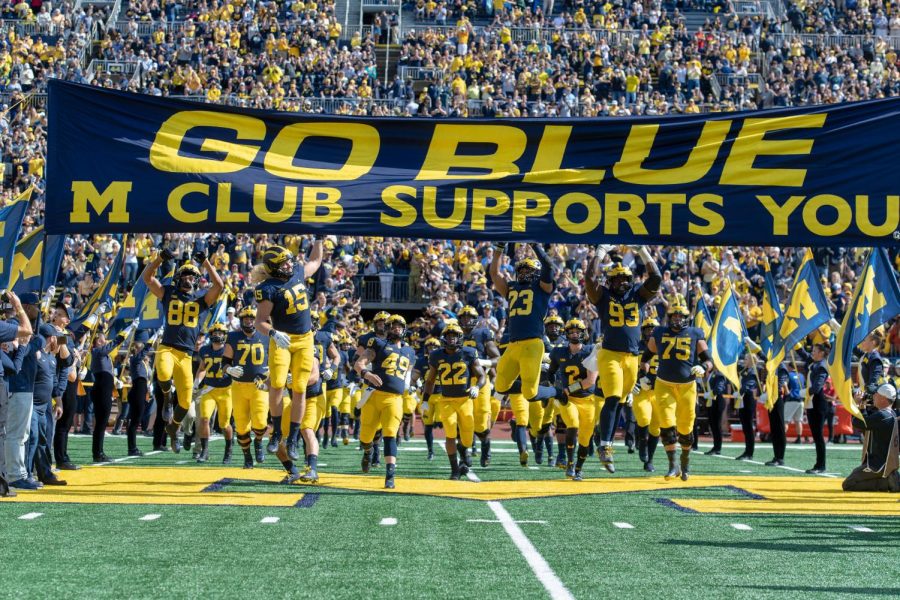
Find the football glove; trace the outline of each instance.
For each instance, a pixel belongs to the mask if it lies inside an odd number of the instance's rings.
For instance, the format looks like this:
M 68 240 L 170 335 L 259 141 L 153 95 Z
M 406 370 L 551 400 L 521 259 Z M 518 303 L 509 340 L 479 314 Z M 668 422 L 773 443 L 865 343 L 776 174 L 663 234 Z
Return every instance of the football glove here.
M 281 349 L 288 349 L 291 343 L 290 336 L 286 333 L 273 330 L 270 334 L 270 338 L 274 341 L 277 347 Z
M 243 367 L 234 365 L 226 368 L 225 371 L 230 377 L 235 378 L 239 378 L 243 376 L 244 372 Z
M 691 368 L 691 375 L 696 378 L 702 378 L 706 372 L 705 368 L 701 365 L 696 365 Z

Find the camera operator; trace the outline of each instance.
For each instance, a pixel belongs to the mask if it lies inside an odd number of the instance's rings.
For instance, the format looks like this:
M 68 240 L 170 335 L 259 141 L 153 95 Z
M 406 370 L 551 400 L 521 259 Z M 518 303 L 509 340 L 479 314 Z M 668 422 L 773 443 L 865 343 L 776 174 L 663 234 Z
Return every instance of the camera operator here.
M 897 396 L 897 391 L 891 384 L 882 384 L 874 394 L 869 404 L 866 397 L 859 399 L 860 407 L 865 417 L 861 420 L 854 417 L 853 421 L 855 426 L 865 431 L 863 462 L 843 481 L 843 490 L 848 491 L 881 491 L 900 492 L 900 475 L 897 471 L 900 460 L 898 445 L 898 431 L 897 416 L 891 407 Z

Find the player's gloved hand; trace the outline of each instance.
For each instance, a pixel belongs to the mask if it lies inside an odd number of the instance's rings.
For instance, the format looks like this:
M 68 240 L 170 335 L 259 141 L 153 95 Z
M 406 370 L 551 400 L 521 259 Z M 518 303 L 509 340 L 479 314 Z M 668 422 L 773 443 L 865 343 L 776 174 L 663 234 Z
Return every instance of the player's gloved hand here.
M 270 338 L 274 341 L 277 347 L 281 349 L 288 349 L 290 346 L 290 336 L 283 332 L 273 330 L 270 334 Z
M 421 413 L 424 414 L 429 410 L 429 405 L 428 401 L 423 401 L 420 406 Z
M 625 399 L 625 403 L 628 407 L 633 405 L 633 396 L 630 392 L 626 397 Z
M 691 368 L 691 375 L 696 378 L 702 378 L 706 372 L 705 368 L 701 365 L 696 365 Z
M 171 244 L 163 243 L 159 248 L 159 254 L 160 258 L 164 261 L 170 261 L 174 259 L 174 254 L 170 245 Z
M 494 242 L 493 245 L 494 250 L 501 253 L 505 253 L 507 246 L 508 245 L 504 242 Z
M 490 368 L 493 364 L 491 360 L 487 359 L 478 359 L 477 361 L 479 365 L 480 366 L 484 368 Z
M 225 369 L 226 374 L 233 378 L 239 378 L 243 376 L 244 372 L 243 366 L 233 365 Z
M 650 391 L 653 387 L 651 383 L 650 378 L 646 376 L 642 376 L 639 381 L 641 391 Z
M 255 387 L 259 390 L 266 391 L 268 390 L 267 381 L 267 377 L 263 375 L 257 375 L 254 380 Z
M 326 380 L 330 380 L 332 379 L 334 375 L 334 371 L 330 368 L 326 368 L 326 369 L 322 371 L 322 378 Z
M 475 386 L 471 386 L 468 390 L 468 396 L 473 399 L 477 398 L 479 394 L 479 387 Z
M 599 254 L 605 255 L 609 253 L 617 247 L 611 244 L 600 244 L 596 247 Z
M 202 250 L 195 250 L 192 254 L 192 259 L 197 263 L 201 265 L 204 264 L 208 257 L 206 252 Z

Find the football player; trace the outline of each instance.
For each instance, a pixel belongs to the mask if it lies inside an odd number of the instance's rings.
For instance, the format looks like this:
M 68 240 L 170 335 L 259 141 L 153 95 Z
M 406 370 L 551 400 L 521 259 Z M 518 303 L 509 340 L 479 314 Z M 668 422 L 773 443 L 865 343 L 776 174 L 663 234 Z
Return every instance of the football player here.
M 659 439 L 660 431 L 658 411 L 654 410 L 655 402 L 655 396 L 654 387 L 658 369 L 659 356 L 653 353 L 644 369 L 635 389 L 633 405 L 633 410 L 636 423 L 636 443 L 639 456 L 644 465 L 644 470 L 648 472 L 654 472 L 653 458 Z M 641 323 L 642 347 L 642 352 L 646 350 L 648 342 L 655 328 L 659 327 L 659 321 L 653 317 L 648 317 Z
M 254 456 L 251 452 L 251 430 L 253 434 L 253 444 L 256 462 L 261 463 L 265 460 L 262 443 L 267 427 L 268 403 L 266 394 L 268 373 L 267 360 L 267 342 L 255 328 L 257 312 L 255 308 L 248 306 L 241 309 L 237 314 L 240 324 L 240 330 L 228 333 L 222 359 L 226 372 L 231 378 L 232 402 L 235 427 L 238 441 L 244 456 L 244 468 L 249 469 L 254 467 Z
M 615 418 L 617 407 L 633 389 L 638 378 L 641 351 L 640 347 L 641 335 L 640 330 L 643 306 L 658 292 L 661 281 L 661 275 L 646 246 L 638 247 L 638 254 L 649 274 L 643 284 L 635 283 L 631 269 L 618 262 L 607 271 L 606 285 L 601 285 L 597 267 L 614 246 L 600 245 L 589 266 L 585 281 L 585 288 L 588 299 L 596 305 L 603 332 L 603 345 L 598 354 L 598 374 L 604 397 L 600 418 L 599 458 L 610 473 L 615 473 L 612 447 L 616 426 Z
M 659 413 L 660 433 L 669 462 L 666 480 L 679 477 L 686 482 L 689 476 L 690 453 L 692 449 L 697 399 L 697 379 L 702 378 L 711 367 L 705 335 L 701 329 L 688 326 L 690 314 L 685 304 L 675 303 L 667 309 L 668 325 L 656 328 L 647 343 L 647 349 L 643 355 L 643 362 L 648 362 L 653 353 L 657 355 L 659 362 L 654 389 Z M 681 447 L 680 468 L 676 461 L 676 442 Z
M 446 448 L 451 467 L 451 480 L 457 480 L 468 472 L 469 464 L 467 453 L 474 440 L 474 401 L 479 395 L 481 389 L 485 384 L 485 374 L 479 363 L 475 349 L 463 346 L 464 331 L 457 324 L 450 324 L 444 328 L 441 339 L 442 347 L 431 353 L 428 359 L 429 368 L 426 375 L 423 396 L 423 401 L 428 403 L 436 380 L 440 380 L 442 399 L 440 413 L 446 436 Z
M 495 366 L 500 356 L 493 331 L 485 326 L 476 326 L 479 316 L 476 310 L 470 306 L 464 306 L 458 314 L 459 324 L 463 331 L 464 335 L 463 345 L 475 349 L 479 364 L 486 373 Z M 500 408 L 500 403 L 493 398 L 491 392 L 490 382 L 485 377 L 485 384 L 479 389 L 479 394 L 475 401 L 474 410 L 475 433 L 481 444 L 480 463 L 482 467 L 487 467 L 490 463 L 491 456 L 490 443 L 490 432 Z
M 301 434 L 305 442 L 308 464 L 311 456 L 315 463 L 319 452 L 319 440 L 317 434 L 320 425 L 324 426 L 323 443 L 328 444 L 328 425 L 330 421 L 327 396 L 327 382 L 333 378 L 335 370 L 340 366 L 340 356 L 331 333 L 320 329 L 320 314 L 316 311 L 311 311 L 311 321 L 314 334 L 314 343 L 320 363 L 320 380 L 316 391 L 321 391 L 322 399 L 317 398 L 316 407 L 308 401 L 301 424 Z M 308 392 L 307 396 L 312 397 Z
M 537 465 L 542 463 L 542 458 L 545 447 L 547 453 L 548 465 L 552 467 L 554 462 L 553 451 L 553 438 L 550 431 L 556 411 L 556 403 L 533 402 L 529 406 L 529 434 Z M 544 355 L 542 361 L 541 384 L 552 385 L 552 379 L 547 375 L 550 362 L 550 354 L 554 348 L 566 345 L 566 339 L 563 334 L 564 322 L 560 316 L 554 314 L 546 317 L 544 321 Z M 563 440 L 563 453 L 565 446 L 565 441 Z
M 196 394 L 200 400 L 198 430 L 200 445 L 197 463 L 206 463 L 209 459 L 208 447 L 210 434 L 210 421 L 215 411 L 218 416 L 218 424 L 225 436 L 225 448 L 223 464 L 230 464 L 232 456 L 233 432 L 230 424 L 232 413 L 232 393 L 230 376 L 226 371 L 227 366 L 223 361 L 227 332 L 225 325 L 221 323 L 215 323 L 209 330 L 209 343 L 200 349 L 199 356 L 201 365 L 196 376 L 194 388 L 195 392 L 202 384 L 206 393 Z
M 509 343 L 496 365 L 495 389 L 497 394 L 511 394 L 510 400 L 516 420 L 514 435 L 520 452 L 520 464 L 527 465 L 528 456 L 527 447 L 528 408 L 521 405 L 523 401 L 530 402 L 550 399 L 556 391 L 550 386 L 540 386 L 541 368 L 544 356 L 543 331 L 543 322 L 554 286 L 551 260 L 543 247 L 537 244 L 530 245 L 538 258 L 523 258 L 515 263 L 515 281 L 508 282 L 500 271 L 501 257 L 506 250 L 506 244 L 497 244 L 495 250 L 490 271 L 493 284 L 498 293 L 508 301 L 508 323 Z M 517 398 L 512 386 L 518 378 L 521 382 L 521 399 Z
M 419 407 L 422 419 L 427 450 L 427 460 L 431 461 L 434 457 L 433 447 L 434 443 L 434 427 L 440 423 L 440 414 L 439 409 L 442 396 L 439 381 L 435 380 L 430 398 L 426 401 L 423 397 Z M 424 341 L 421 355 L 417 357 L 412 376 L 413 380 L 417 381 L 425 378 L 429 367 L 428 362 L 430 354 L 441 347 L 441 343 L 436 338 L 430 337 Z
M 284 443 L 287 454 L 293 461 L 298 456 L 297 445 L 301 422 L 306 406 L 306 387 L 313 371 L 314 338 L 306 280 L 318 270 L 322 262 L 323 246 L 321 235 L 316 237 L 309 259 L 304 263 L 297 261 L 289 250 L 280 246 L 270 246 L 263 252 L 261 264 L 255 266 L 251 274 L 251 281 L 256 282 L 255 297 L 257 305 L 256 330 L 269 338 L 268 360 L 270 412 L 273 420 L 273 445 Z M 283 394 L 289 373 L 292 377 L 291 399 L 287 440 L 282 442 Z
M 407 375 L 412 366 L 402 341 L 406 330 L 406 320 L 400 315 L 391 315 L 387 322 L 387 335 L 385 340 L 375 336 L 368 337 L 366 350 L 356 361 L 355 368 L 363 382 L 372 387 L 371 394 L 362 398 L 360 441 L 363 449 L 362 472 L 368 473 L 373 457 L 372 446 L 377 430 L 382 430 L 386 468 L 385 489 L 394 489 L 397 455 L 396 437 L 402 416 L 403 394 L 408 384 Z
M 170 284 L 163 286 L 155 275 L 163 261 L 169 261 L 175 258 L 168 246 L 163 246 L 142 272 L 142 279 L 149 291 L 161 301 L 166 317 L 162 337 L 156 351 L 154 371 L 164 397 L 165 405 L 171 405 L 173 390 L 178 400 L 166 429 L 173 452 L 181 452 L 178 437 L 180 426 L 192 404 L 193 381 L 192 357 L 201 325 L 201 314 L 215 304 L 224 288 L 223 280 L 202 251 L 194 252 L 193 259 L 202 264 L 211 284 L 206 290 L 199 289 L 201 273 L 193 263 L 187 263 L 177 269 Z
M 592 391 L 597 379 L 597 373 L 586 369 L 583 363 L 593 351 L 593 344 L 584 344 L 588 337 L 588 329 L 584 322 L 574 317 L 564 324 L 567 344 L 555 347 L 551 352 L 548 376 L 558 385 L 556 401 L 560 415 L 566 427 L 565 447 L 566 451 L 566 476 L 578 481 L 583 479 L 582 470 L 588 456 L 590 443 L 593 434 L 596 415 L 596 407 Z M 577 463 L 575 461 L 575 445 L 577 441 L 578 445 Z

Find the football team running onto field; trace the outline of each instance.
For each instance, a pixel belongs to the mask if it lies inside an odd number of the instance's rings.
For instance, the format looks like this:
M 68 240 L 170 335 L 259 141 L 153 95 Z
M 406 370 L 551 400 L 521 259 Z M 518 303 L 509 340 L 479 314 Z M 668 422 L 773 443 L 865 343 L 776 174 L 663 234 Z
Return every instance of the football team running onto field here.
M 399 443 L 409 436 L 415 412 L 422 417 L 429 460 L 433 459 L 434 427 L 443 425 L 452 479 L 457 480 L 469 473 L 477 438 L 482 468 L 491 462 L 491 430 L 504 401 L 513 411 L 510 423 L 522 466 L 529 465 L 528 439 L 539 463 L 546 449 L 548 462 L 553 462 L 551 426 L 555 426 L 559 451 L 557 463 L 573 481 L 581 481 L 586 460 L 596 446 L 602 466 L 614 474 L 613 437 L 622 411 L 632 410 L 636 424 L 636 446 L 645 470 L 652 473 L 655 448 L 661 439 L 669 462 L 665 478 L 689 479 L 698 381 L 711 367 L 703 331 L 689 326 L 690 314 L 683 301 L 669 304 L 664 327 L 644 306 L 660 291 L 660 271 L 644 246 L 635 248 L 647 274 L 639 283 L 630 268 L 617 262 L 603 274 L 599 267 L 613 247 L 600 245 L 586 273 L 586 293 L 599 314 L 601 342 L 593 345 L 587 324 L 575 317 L 566 322 L 547 311 L 554 286 L 552 263 L 544 245 L 530 244 L 515 264 L 515 276 L 509 279 L 500 268 L 504 254 L 516 259 L 515 245 L 497 244 L 489 271 L 494 288 L 508 303 L 508 327 L 499 343 L 491 329 L 479 324 L 479 312 L 469 305 L 445 323 L 438 338 L 411 339 L 404 316 L 376 313 L 371 330 L 354 341 L 342 324 L 340 308 L 330 308 L 324 316 L 310 310 L 307 283 L 322 263 L 322 237 L 317 237 L 308 260 L 300 262 L 285 248 L 271 245 L 251 273 L 257 304 L 240 310 L 238 332 L 215 323 L 209 330 L 209 343 L 199 349 L 199 371 L 192 374 L 191 358 L 202 327 L 202 314 L 216 304 L 224 284 L 202 252 L 192 257 L 206 271 L 211 285 L 199 290 L 201 272 L 192 261 L 176 269 L 171 284 L 163 285 L 155 276 L 161 263 L 174 257 L 164 246 L 141 274 L 150 291 L 161 300 L 167 318 L 156 348 L 155 370 L 165 402 L 172 409 L 167 431 L 173 452 L 180 452 L 179 430 L 195 404 L 199 442 L 197 462 L 209 461 L 210 422 L 215 414 L 225 438 L 224 464 L 230 463 L 235 435 L 247 469 L 265 460 L 263 442 L 271 416 L 272 431 L 266 451 L 276 455 L 287 473 L 283 482 L 317 483 L 320 430 L 324 430 L 323 444 L 349 444 L 351 426 L 362 450 L 361 470 L 365 473 L 385 460 L 385 488 L 394 488 Z M 300 442 L 305 450 L 305 469 L 298 468 Z

